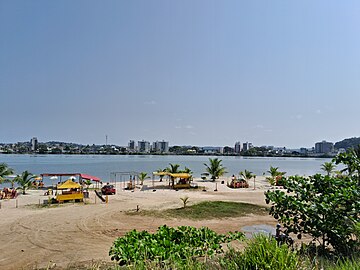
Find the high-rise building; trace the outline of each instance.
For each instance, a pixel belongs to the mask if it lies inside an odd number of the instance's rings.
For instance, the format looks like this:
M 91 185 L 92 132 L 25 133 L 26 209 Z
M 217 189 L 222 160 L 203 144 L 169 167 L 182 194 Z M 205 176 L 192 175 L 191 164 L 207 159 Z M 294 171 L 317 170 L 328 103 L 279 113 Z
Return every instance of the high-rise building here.
M 325 140 L 321 142 L 317 142 L 315 145 L 315 153 L 320 154 L 326 154 L 334 152 L 334 144 L 331 142 L 326 142 Z
M 150 151 L 150 142 L 142 140 L 143 141 L 138 141 L 138 151 L 142 153 L 149 153 Z
M 38 139 L 35 137 L 33 137 L 30 142 L 31 144 L 31 151 L 36 151 L 38 148 Z
M 132 152 L 136 150 L 135 147 L 135 141 L 134 140 L 130 140 L 128 144 L 128 149 L 131 153 Z
M 252 143 L 246 142 L 247 143 L 243 143 L 243 145 L 242 150 L 245 151 L 246 151 L 252 148 L 253 147 Z
M 239 141 L 235 143 L 235 145 L 234 149 L 235 153 L 240 153 L 242 148 L 241 149 L 241 144 Z
M 152 146 L 153 151 L 158 152 L 165 153 L 169 152 L 169 142 L 162 140 L 164 141 L 157 141 L 153 143 L 153 148 Z

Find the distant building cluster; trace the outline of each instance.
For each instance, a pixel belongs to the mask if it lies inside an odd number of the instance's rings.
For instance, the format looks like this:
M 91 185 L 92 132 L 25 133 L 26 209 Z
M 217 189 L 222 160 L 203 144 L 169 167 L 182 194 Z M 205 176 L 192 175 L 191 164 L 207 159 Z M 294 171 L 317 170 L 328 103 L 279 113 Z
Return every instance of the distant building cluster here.
M 187 155 L 231 155 L 254 156 L 302 156 L 306 157 L 335 156 L 337 153 L 346 151 L 342 148 L 336 149 L 334 143 L 325 141 L 316 142 L 314 147 L 308 148 L 303 147 L 299 149 L 288 149 L 285 147 L 263 146 L 255 146 L 250 142 L 244 142 L 236 141 L 234 147 L 226 146 L 169 146 L 169 142 L 164 140 L 151 142 L 144 140 L 140 140 L 136 142 L 135 140 L 130 140 L 127 146 L 108 145 L 106 140 L 106 145 L 85 145 L 72 143 L 58 142 L 50 142 L 42 143 L 38 141 L 37 137 L 33 137 L 27 142 L 21 142 L 10 144 L 0 143 L 0 153 L 18 153 L 61 154 L 111 154 L 115 155 L 120 154 L 164 154 Z
M 141 153 L 152 153 L 150 152 L 157 153 L 169 153 L 169 142 L 164 140 L 160 141 L 155 141 L 151 145 L 149 141 L 145 141 L 145 140 L 138 141 L 137 146 L 134 140 L 130 140 L 128 144 L 128 151 L 132 153 L 138 152 Z
M 236 154 L 240 154 L 243 151 L 247 151 L 251 149 L 252 147 L 253 149 L 253 144 L 248 142 L 246 142 L 242 144 L 241 144 L 240 141 L 236 142 L 234 147 L 234 151 Z

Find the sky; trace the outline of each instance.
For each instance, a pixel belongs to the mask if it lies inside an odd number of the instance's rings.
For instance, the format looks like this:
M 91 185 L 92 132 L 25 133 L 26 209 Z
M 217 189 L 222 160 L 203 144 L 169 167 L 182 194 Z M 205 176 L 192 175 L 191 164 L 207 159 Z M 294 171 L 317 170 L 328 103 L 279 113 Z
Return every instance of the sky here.
M 225 146 L 247 141 L 259 146 L 263 145 L 284 146 L 289 148 L 312 147 L 318 141 L 325 140 L 335 142 L 347 138 L 360 136 L 359 116 L 360 112 L 360 1 L 256 1 L 169 0 L 120 1 L 64 0 L 60 1 L 34 0 L 0 0 L 0 142 L 28 141 L 35 136 L 41 141 L 62 141 L 89 144 L 104 144 L 106 135 L 110 144 L 127 145 L 129 140 L 167 140 L 172 145 Z

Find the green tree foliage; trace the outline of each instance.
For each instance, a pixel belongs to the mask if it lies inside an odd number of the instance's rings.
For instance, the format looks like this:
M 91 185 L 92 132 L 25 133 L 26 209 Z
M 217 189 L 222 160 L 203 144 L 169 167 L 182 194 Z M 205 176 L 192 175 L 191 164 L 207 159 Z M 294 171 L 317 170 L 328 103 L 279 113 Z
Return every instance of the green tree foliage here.
M 349 149 L 346 153 L 342 153 L 336 156 L 332 161 L 336 163 L 334 164 L 341 164 L 345 165 L 345 169 L 341 170 L 344 172 L 347 172 L 348 175 L 351 175 L 356 174 L 359 178 L 360 176 L 360 147 L 355 148 L 357 149 Z
M 354 239 L 354 225 L 360 221 L 360 188 L 358 184 L 358 178 L 355 176 L 347 176 L 341 179 L 333 177 L 317 174 L 308 178 L 297 176 L 292 176 L 285 180 L 285 185 L 287 189 L 287 193 L 281 190 L 265 191 L 266 203 L 271 204 L 270 214 L 285 226 L 285 233 L 292 233 L 297 234 L 299 239 L 304 233 L 312 236 L 314 241 L 318 241 L 321 245 L 323 250 L 330 246 L 337 252 L 344 254 L 354 251 L 355 247 L 359 244 L 358 239 Z
M 22 190 L 22 194 L 24 195 L 26 194 L 26 190 L 32 187 L 33 185 L 32 183 L 33 179 L 37 177 L 37 176 L 32 174 L 27 171 L 24 171 L 21 175 L 17 175 L 16 179 L 15 177 L 17 184 L 18 182 L 19 187 L 16 189 L 18 189 Z
M 221 176 L 222 176 L 226 173 L 227 173 L 226 169 L 222 164 L 222 160 L 217 158 L 211 159 L 213 158 L 209 158 L 209 165 L 205 163 L 204 164 L 206 168 L 206 171 L 211 175 L 211 179 L 214 181 Z

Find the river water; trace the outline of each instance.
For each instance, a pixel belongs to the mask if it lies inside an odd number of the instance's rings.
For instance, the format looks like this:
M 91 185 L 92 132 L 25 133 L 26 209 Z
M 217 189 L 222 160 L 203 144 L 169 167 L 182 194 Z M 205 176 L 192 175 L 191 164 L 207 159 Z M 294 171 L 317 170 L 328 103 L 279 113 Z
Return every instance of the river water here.
M 201 173 L 205 172 L 205 168 L 204 163 L 208 163 L 210 156 L 182 156 L 138 155 L 41 155 L 22 155 L 0 154 L 0 163 L 5 162 L 18 174 L 25 170 L 34 174 L 49 173 L 84 173 L 96 176 L 101 178 L 103 182 L 110 181 L 110 172 L 123 172 L 132 171 L 149 173 L 169 166 L 169 163 L 181 165 L 180 169 L 184 169 L 185 166 L 191 169 L 195 177 L 200 177 Z M 321 165 L 325 162 L 329 162 L 331 159 L 321 158 L 311 158 L 255 157 L 223 156 L 218 158 L 222 159 L 224 165 L 227 169 L 227 175 L 230 176 L 246 169 L 251 171 L 257 175 L 262 175 L 268 171 L 270 166 L 279 167 L 279 170 L 287 172 L 287 175 L 311 175 L 317 173 L 321 173 Z

